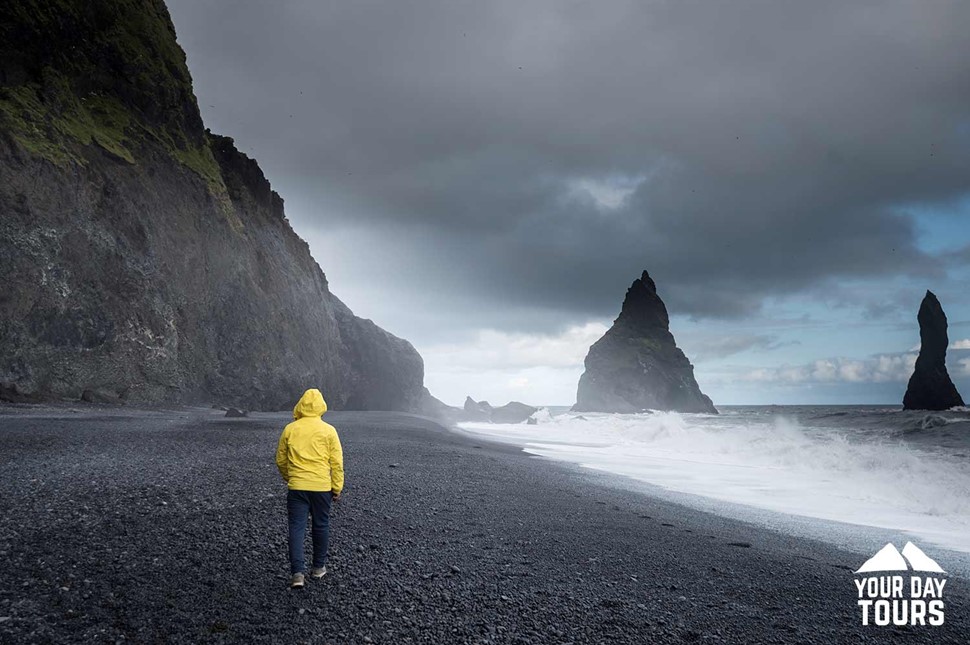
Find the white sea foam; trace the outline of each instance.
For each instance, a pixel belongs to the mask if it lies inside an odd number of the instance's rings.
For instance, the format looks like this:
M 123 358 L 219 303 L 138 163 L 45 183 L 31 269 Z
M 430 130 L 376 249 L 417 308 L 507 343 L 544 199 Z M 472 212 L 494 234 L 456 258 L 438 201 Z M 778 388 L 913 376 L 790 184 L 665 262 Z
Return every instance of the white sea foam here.
M 915 446 L 888 433 L 807 426 L 778 415 L 683 415 L 675 413 L 648 413 L 636 415 L 574 414 L 551 415 L 540 412 L 537 425 L 459 424 L 468 431 L 521 446 L 528 452 L 638 479 L 672 490 L 787 513 L 904 531 L 941 546 L 970 553 L 970 465 L 966 457 Z

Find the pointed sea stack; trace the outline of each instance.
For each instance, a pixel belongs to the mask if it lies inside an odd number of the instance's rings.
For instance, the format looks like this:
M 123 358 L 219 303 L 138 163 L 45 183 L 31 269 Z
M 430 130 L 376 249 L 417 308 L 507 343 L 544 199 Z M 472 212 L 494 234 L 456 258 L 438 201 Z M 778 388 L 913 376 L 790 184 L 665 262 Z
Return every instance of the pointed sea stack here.
M 964 402 L 950 378 L 946 368 L 945 360 L 948 343 L 947 318 L 936 296 L 928 290 L 918 311 L 918 320 L 920 328 L 921 348 L 903 400 L 904 410 L 944 410 L 957 406 L 963 406 Z
M 709 397 L 702 393 L 695 379 L 692 366 L 669 331 L 669 318 L 665 305 L 657 294 L 656 285 L 645 270 L 640 279 L 634 281 L 627 293 L 619 316 L 607 333 L 591 347 L 585 361 L 585 371 L 579 382 L 577 400 L 574 411 L 593 412 L 636 413 L 646 409 L 717 414 Z

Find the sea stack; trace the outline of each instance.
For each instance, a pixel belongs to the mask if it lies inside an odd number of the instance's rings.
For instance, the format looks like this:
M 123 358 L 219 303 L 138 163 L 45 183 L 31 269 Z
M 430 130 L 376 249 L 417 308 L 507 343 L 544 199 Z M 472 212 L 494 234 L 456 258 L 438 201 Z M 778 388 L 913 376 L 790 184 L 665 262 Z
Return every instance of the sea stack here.
M 927 291 L 918 313 L 921 343 L 920 351 L 903 400 L 904 410 L 944 410 L 957 406 L 963 406 L 964 402 L 950 378 L 946 368 L 945 360 L 948 343 L 947 318 L 937 297 L 932 292 Z
M 698 413 L 717 413 L 711 399 L 702 393 L 694 377 L 693 367 L 669 331 L 669 318 L 665 305 L 658 295 L 655 284 L 645 270 L 628 290 L 619 316 L 605 335 L 592 345 L 585 359 L 585 371 L 579 381 L 577 400 L 574 411 L 591 412 L 635 413 L 646 409 Z

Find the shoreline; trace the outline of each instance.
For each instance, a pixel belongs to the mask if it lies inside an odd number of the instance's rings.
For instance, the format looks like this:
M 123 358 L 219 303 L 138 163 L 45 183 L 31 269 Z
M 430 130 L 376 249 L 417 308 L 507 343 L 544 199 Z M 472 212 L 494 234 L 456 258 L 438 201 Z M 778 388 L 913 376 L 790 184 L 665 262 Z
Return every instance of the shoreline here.
M 682 462 L 704 464 L 707 456 L 715 469 L 722 464 L 715 450 L 700 453 L 696 462 L 692 453 L 682 457 L 666 445 L 660 445 L 656 456 L 641 444 L 633 442 L 633 454 L 641 456 L 648 467 L 638 467 L 638 458 L 618 455 L 612 441 L 622 446 L 627 434 L 614 435 L 600 425 L 591 425 L 581 437 L 569 426 L 560 437 L 557 425 L 532 427 L 467 423 L 457 429 L 468 437 L 491 439 L 497 442 L 519 447 L 530 456 L 576 467 L 583 473 L 598 473 L 597 483 L 661 498 L 693 509 L 747 522 L 796 537 L 818 540 L 868 558 L 874 551 L 891 542 L 902 545 L 909 541 L 931 550 L 948 563 L 947 572 L 970 579 L 970 547 L 956 523 L 947 524 L 951 532 L 937 531 L 946 514 L 924 508 L 925 517 L 913 510 L 895 518 L 872 511 L 882 511 L 877 498 L 862 504 L 864 497 L 856 492 L 854 512 L 846 511 L 844 505 L 834 512 L 816 503 L 800 504 L 797 495 L 805 492 L 792 488 L 773 489 L 772 473 L 768 472 L 759 493 L 758 481 L 752 478 L 740 495 L 731 492 L 729 480 L 727 493 L 709 486 L 692 485 L 691 477 L 703 477 L 701 470 L 683 472 Z M 920 448 L 918 443 L 887 444 L 885 437 L 865 437 L 858 431 L 853 446 L 895 447 L 907 457 Z M 838 508 L 843 492 L 830 486 L 811 495 L 812 500 L 825 500 L 829 494 Z M 813 471 L 808 474 L 824 480 L 832 474 L 851 487 L 850 470 L 834 473 Z M 780 494 L 794 495 L 793 503 L 782 504 L 777 501 Z M 965 442 L 945 451 L 958 454 L 966 451 Z M 717 428 L 727 438 L 732 428 Z M 796 425 L 800 422 L 793 417 L 781 417 Z M 684 423 L 693 425 L 692 416 L 685 415 Z M 698 432 L 700 441 L 708 435 Z M 923 471 L 930 474 L 931 467 L 926 466 Z M 588 442 L 589 451 L 580 448 Z M 743 431 L 738 441 L 745 442 Z M 727 458 L 726 465 L 736 463 Z M 644 432 L 656 430 L 649 426 Z M 610 420 L 597 419 L 601 424 Z
M 500 643 L 685 642 L 792 643 L 845 641 L 966 642 L 970 629 L 965 579 L 955 576 L 947 587 L 944 627 L 861 627 L 851 572 L 863 562 L 857 553 L 686 506 L 643 490 L 624 490 L 615 476 L 529 455 L 517 447 L 468 436 L 422 417 L 395 413 L 327 413 L 345 445 L 347 494 L 332 519 L 330 574 L 301 593 L 286 590 L 284 489 L 270 457 L 287 414 L 256 413 L 245 419 L 228 419 L 215 410 L 55 409 L 12 410 L 0 409 L 0 450 L 8 475 L 1 484 L 0 545 L 10 563 L 0 591 L 0 638 L 26 642 L 149 640 L 240 642 L 437 642 Z
M 463 428 L 453 429 L 469 438 L 517 448 L 527 456 L 575 471 L 577 476 L 587 478 L 593 484 L 651 497 L 698 512 L 725 519 L 744 523 L 799 539 L 818 541 L 840 550 L 856 554 L 861 562 L 888 542 L 902 545 L 910 540 L 932 551 L 941 562 L 946 562 L 948 574 L 970 581 L 970 553 L 938 545 L 927 538 L 910 531 L 799 514 L 714 498 L 694 493 L 680 491 L 628 475 L 615 473 L 605 469 L 531 452 L 529 448 L 491 438 Z

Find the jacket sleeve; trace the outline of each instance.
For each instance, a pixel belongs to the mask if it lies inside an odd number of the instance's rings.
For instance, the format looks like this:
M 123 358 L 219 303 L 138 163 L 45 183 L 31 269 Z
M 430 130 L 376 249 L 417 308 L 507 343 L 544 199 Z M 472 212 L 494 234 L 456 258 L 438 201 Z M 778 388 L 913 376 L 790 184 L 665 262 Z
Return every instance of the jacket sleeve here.
M 338 494 L 342 491 L 344 484 L 344 474 L 342 448 L 339 438 L 335 430 L 332 435 L 329 456 L 331 479 L 331 489 L 333 493 Z
M 280 437 L 276 454 L 276 465 L 284 481 L 288 482 L 289 478 L 288 467 L 288 458 L 287 435 L 286 429 L 284 429 Z

